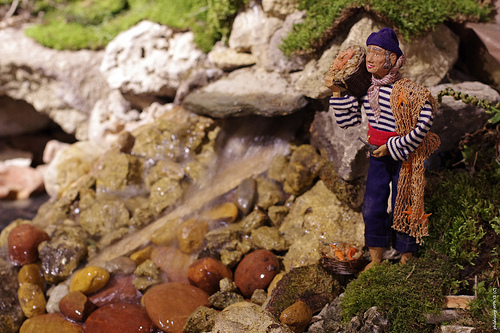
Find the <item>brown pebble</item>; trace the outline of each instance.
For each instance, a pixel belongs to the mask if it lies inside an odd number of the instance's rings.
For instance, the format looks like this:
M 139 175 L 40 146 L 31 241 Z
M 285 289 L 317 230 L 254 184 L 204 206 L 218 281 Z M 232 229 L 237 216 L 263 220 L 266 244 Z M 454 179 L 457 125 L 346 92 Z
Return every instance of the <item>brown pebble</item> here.
M 190 254 L 199 250 L 203 245 L 206 233 L 208 232 L 209 228 L 208 222 L 205 220 L 199 220 L 194 218 L 186 221 L 181 224 L 176 231 L 178 244 L 181 251 L 185 253 Z
M 302 333 L 306 329 L 310 322 L 312 318 L 312 309 L 304 302 L 299 300 L 284 310 L 281 314 L 279 318 L 280 322 L 290 327 L 294 333 Z
M 233 202 L 228 202 L 215 207 L 205 212 L 203 212 L 201 218 L 211 221 L 216 221 L 229 223 L 233 223 L 237 218 L 239 213 L 238 208 Z
M 9 234 L 8 239 L 8 255 L 13 265 L 20 266 L 36 262 L 38 259 L 38 246 L 41 242 L 50 239 L 47 233 L 41 229 L 30 224 L 21 224 L 13 229 Z
M 219 290 L 219 281 L 224 278 L 232 279 L 233 277 L 232 271 L 220 261 L 210 257 L 206 257 L 196 261 L 192 264 L 190 266 L 188 270 L 188 278 L 191 284 L 196 286 L 211 295 Z
M 20 285 L 24 283 L 32 283 L 38 285 L 43 290 L 44 290 L 45 282 L 43 278 L 43 275 L 41 271 L 39 266 L 35 264 L 27 264 L 22 266 L 18 273 L 18 282 Z
M 45 314 L 31 318 L 25 321 L 21 327 L 19 333 L 55 333 L 53 332 L 62 333 L 82 333 L 82 325 L 77 323 L 72 322 L 66 319 L 62 314 L 58 313 L 53 313 L 49 314 Z
M 270 251 L 262 249 L 251 252 L 245 256 L 238 265 L 235 271 L 234 278 L 234 282 L 241 292 L 246 298 L 250 298 L 253 293 L 256 289 L 266 289 L 279 271 L 279 262 L 275 255 Z
M 90 301 L 99 307 L 109 304 L 114 303 L 124 302 L 129 303 L 134 303 L 138 304 L 143 294 L 132 285 L 133 275 L 129 275 L 127 276 L 115 276 L 111 278 L 106 286 L 101 290 L 95 294 L 89 297 Z
M 120 303 L 106 305 L 96 310 L 88 317 L 83 326 L 83 333 L 96 333 L 100 332 L 113 333 L 126 333 L 151 332 L 154 328 L 153 323 L 149 317 L 144 307 L 136 304 Z
M 79 291 L 73 291 L 64 296 L 59 302 L 59 306 L 60 312 L 68 318 L 75 321 L 79 322 L 83 322 L 90 314 L 93 311 L 97 308 L 87 297 L 86 295 Z
M 143 297 L 143 301 L 149 316 L 156 326 L 165 332 L 174 333 L 182 333 L 183 328 L 189 316 L 194 310 L 200 306 L 209 306 L 208 299 L 209 295 L 199 288 L 186 284 L 175 282 L 161 284 L 153 287 L 148 290 Z

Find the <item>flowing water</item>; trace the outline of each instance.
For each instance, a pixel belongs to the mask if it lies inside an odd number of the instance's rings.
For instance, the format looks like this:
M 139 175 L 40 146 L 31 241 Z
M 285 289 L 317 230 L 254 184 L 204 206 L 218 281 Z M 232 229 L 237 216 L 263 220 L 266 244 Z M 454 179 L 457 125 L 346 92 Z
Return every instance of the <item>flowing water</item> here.
M 297 128 L 301 126 L 301 118 L 296 116 L 277 119 L 247 118 L 229 121 L 223 127 L 223 131 L 219 138 L 218 157 L 207 177 L 191 188 L 180 205 L 162 217 L 141 230 L 127 236 L 118 242 L 104 249 L 90 261 L 88 265 L 102 265 L 108 261 L 133 251 L 148 244 L 153 234 L 168 223 L 173 223 L 177 220 L 190 215 L 207 206 L 210 202 L 237 187 L 244 179 L 261 174 L 268 169 L 274 156 L 287 155 L 289 151 L 289 142 L 295 138 Z M 258 122 L 258 124 L 251 123 L 254 121 Z

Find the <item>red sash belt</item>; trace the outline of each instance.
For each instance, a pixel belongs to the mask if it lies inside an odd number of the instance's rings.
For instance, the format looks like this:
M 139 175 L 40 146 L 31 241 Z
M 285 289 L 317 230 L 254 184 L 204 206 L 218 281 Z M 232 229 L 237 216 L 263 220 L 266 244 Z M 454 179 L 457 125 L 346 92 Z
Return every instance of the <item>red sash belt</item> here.
M 388 138 L 399 135 L 395 132 L 381 131 L 374 128 L 368 124 L 368 130 L 367 135 L 368 139 L 368 143 L 380 146 L 387 143 Z

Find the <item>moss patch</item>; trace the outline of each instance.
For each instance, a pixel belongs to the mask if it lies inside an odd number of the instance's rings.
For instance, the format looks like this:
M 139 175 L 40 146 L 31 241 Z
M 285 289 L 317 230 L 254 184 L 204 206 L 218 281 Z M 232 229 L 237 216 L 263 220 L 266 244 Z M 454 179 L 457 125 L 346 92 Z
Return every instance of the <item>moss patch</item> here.
M 65 0 L 53 1 L 46 0 L 35 2 L 34 14 L 44 14 L 42 23 L 26 29 L 26 34 L 49 48 L 74 50 L 83 49 L 102 49 L 119 33 L 129 28 L 143 20 L 150 20 L 180 30 L 192 29 L 195 33 L 195 42 L 205 52 L 209 51 L 216 41 L 224 37 L 228 37 L 232 21 L 238 10 L 243 5 L 245 0 L 186 0 L 182 1 L 170 0 L 89 0 L 77 1 Z
M 341 302 L 343 320 L 348 323 L 352 317 L 363 313 L 373 306 L 377 306 L 378 310 L 386 314 L 390 324 L 389 332 L 424 332 L 433 330 L 426 323 L 425 313 L 438 313 L 442 310 L 443 296 L 450 293 L 450 288 L 458 276 L 458 271 L 443 257 L 433 257 L 431 258 L 420 258 L 411 260 L 405 265 L 385 263 L 378 265 L 363 273 L 356 279 L 347 285 L 344 296 Z

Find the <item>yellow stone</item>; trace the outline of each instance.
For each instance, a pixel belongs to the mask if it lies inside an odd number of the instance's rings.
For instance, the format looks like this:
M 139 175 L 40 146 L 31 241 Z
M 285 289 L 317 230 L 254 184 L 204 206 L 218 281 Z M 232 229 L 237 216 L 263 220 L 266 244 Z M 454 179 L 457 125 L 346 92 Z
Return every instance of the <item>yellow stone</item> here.
M 176 241 L 176 230 L 183 220 L 178 219 L 174 219 L 169 221 L 163 226 L 154 232 L 151 238 L 151 242 L 156 245 L 164 246 L 165 245 L 170 245 Z
M 42 273 L 38 265 L 34 264 L 27 264 L 22 266 L 18 273 L 18 281 L 19 285 L 23 284 L 24 283 L 30 283 L 38 285 L 42 290 L 43 292 L 44 286 L 44 281 Z
M 41 287 L 36 284 L 26 282 L 19 286 L 18 293 L 18 299 L 21 306 L 23 312 L 27 318 L 30 318 L 44 314 L 46 310 L 46 302 L 44 293 L 41 288 Z
M 190 254 L 202 248 L 205 236 L 209 229 L 208 222 L 205 220 L 194 219 L 194 218 L 186 221 L 181 224 L 177 230 L 177 238 L 179 245 L 180 250 L 185 253 Z
M 215 207 L 203 213 L 201 217 L 202 219 L 206 219 L 210 221 L 221 221 L 229 223 L 233 223 L 237 219 L 239 211 L 235 204 L 231 202 L 228 202 L 221 205 Z
M 150 258 L 152 250 L 153 249 L 152 246 L 148 246 L 144 248 L 135 252 L 131 255 L 130 254 L 130 259 L 131 259 L 138 265 L 142 264 L 142 263 Z
M 66 319 L 63 315 L 57 312 L 57 313 L 44 314 L 36 317 L 31 318 L 25 321 L 21 327 L 18 333 L 55 333 L 53 332 L 62 333 L 82 333 L 82 325 L 71 321 Z
M 69 288 L 70 292 L 79 291 L 87 295 L 92 293 L 104 287 L 107 283 L 110 277 L 109 272 L 103 268 L 95 266 L 90 266 L 75 272 L 73 277 L 71 280 Z

